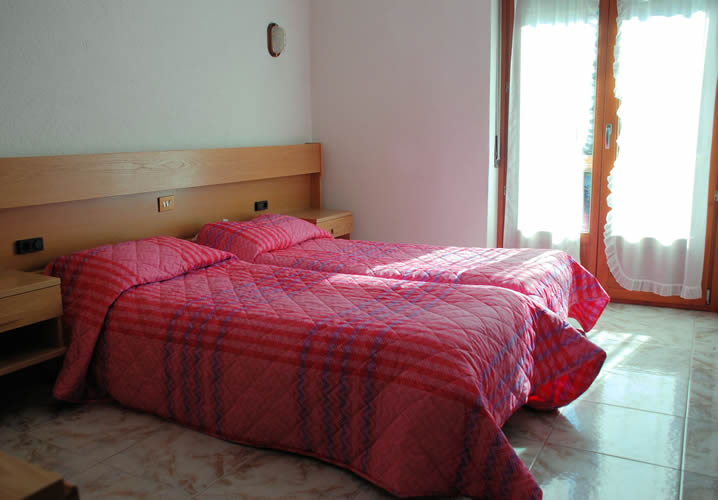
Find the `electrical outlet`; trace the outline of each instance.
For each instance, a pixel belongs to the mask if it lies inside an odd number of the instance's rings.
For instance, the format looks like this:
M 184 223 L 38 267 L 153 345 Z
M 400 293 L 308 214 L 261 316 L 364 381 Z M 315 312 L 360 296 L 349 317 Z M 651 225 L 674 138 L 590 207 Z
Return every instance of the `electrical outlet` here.
M 163 212 L 167 211 L 174 210 L 175 206 L 175 199 L 173 195 L 158 197 L 158 211 Z
M 268 207 L 268 202 L 267 200 L 263 200 L 261 201 L 255 201 L 254 206 L 254 210 L 257 211 L 266 210 Z
M 44 250 L 44 242 L 42 237 L 36 237 L 27 239 L 15 241 L 15 254 L 24 254 L 38 252 Z

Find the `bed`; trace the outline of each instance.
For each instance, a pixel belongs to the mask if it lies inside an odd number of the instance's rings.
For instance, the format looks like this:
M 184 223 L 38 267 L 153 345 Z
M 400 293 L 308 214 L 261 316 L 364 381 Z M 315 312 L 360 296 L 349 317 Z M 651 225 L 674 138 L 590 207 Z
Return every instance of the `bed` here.
M 335 239 L 326 231 L 307 222 L 287 215 L 265 214 L 250 221 L 238 222 L 229 221 L 206 224 L 197 235 L 197 243 L 229 251 L 244 260 L 252 262 L 332 272 L 422 281 L 496 286 L 513 290 L 537 299 L 543 305 L 563 318 L 571 317 L 577 320 L 586 333 L 592 328 L 609 301 L 609 297 L 595 278 L 565 252 L 554 250 L 444 247 L 423 245 Z
M 570 403 L 591 385 L 605 360 L 605 352 L 538 301 L 509 289 L 434 281 L 398 280 L 250 263 L 226 252 L 167 236 L 102 246 L 56 258 L 44 272 L 61 278 L 65 324 L 71 332 L 71 343 L 53 394 L 61 400 L 80 401 L 109 397 L 124 405 L 150 412 L 225 439 L 309 455 L 348 469 L 399 496 L 458 494 L 489 498 L 542 498 L 540 489 L 501 431 L 502 424 L 524 403 L 539 409 L 551 409 Z

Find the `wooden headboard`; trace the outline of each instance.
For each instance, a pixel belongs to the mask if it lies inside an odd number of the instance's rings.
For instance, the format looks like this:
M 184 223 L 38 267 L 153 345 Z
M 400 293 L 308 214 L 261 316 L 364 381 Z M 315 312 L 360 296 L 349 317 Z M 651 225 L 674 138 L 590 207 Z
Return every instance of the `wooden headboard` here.
M 240 220 L 255 216 L 254 201 L 269 200 L 269 211 L 282 212 L 320 206 L 321 192 L 321 144 L 312 143 L 303 145 L 110 154 L 9 158 L 0 158 L 0 267 L 28 270 L 40 268 L 57 256 L 97 245 L 157 235 L 187 237 L 197 232 L 204 223 L 225 218 Z M 33 237 L 44 237 L 45 251 L 15 256 L 14 241 Z M 159 213 L 157 197 L 175 195 L 175 210 Z

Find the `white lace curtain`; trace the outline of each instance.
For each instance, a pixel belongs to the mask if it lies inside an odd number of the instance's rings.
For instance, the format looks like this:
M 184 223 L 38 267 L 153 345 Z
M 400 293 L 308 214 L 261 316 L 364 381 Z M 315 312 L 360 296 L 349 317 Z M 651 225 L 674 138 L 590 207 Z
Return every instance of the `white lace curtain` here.
M 700 298 L 704 256 L 708 183 L 718 56 L 718 0 L 618 0 L 618 37 L 615 52 L 615 93 L 620 102 L 617 158 L 609 181 L 608 212 L 604 235 L 609 269 L 621 286 L 629 290 L 648 291 L 662 295 L 678 295 L 687 299 Z
M 509 105 L 506 204 L 504 227 L 504 247 L 556 248 L 566 251 L 579 261 L 583 216 L 584 164 L 586 143 L 590 136 L 592 126 L 599 0 L 516 0 L 514 20 Z

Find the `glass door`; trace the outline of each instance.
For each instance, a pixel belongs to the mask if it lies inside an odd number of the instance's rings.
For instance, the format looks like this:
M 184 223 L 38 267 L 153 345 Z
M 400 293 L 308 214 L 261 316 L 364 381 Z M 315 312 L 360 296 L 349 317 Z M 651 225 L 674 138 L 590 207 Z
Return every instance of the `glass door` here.
M 716 185 L 715 166 L 711 177 L 710 159 L 715 107 L 715 67 L 711 67 L 710 41 L 716 20 L 706 8 L 711 2 L 689 2 L 651 3 L 621 0 L 622 12 L 618 14 L 616 0 L 609 1 L 609 43 L 603 130 L 603 156 L 597 266 L 597 276 L 613 299 L 665 305 L 698 307 L 707 305 L 713 270 L 715 207 L 712 195 Z
M 556 248 L 566 250 L 597 276 L 614 300 L 704 308 L 713 274 L 716 212 L 712 196 L 718 181 L 715 155 L 710 163 L 711 138 L 715 144 L 717 134 L 714 127 L 716 54 L 710 53 L 718 22 L 718 7 L 710 1 L 614 0 L 507 0 L 503 2 L 502 71 L 505 92 L 502 98 L 502 138 L 499 215 L 504 221 L 498 237 L 500 246 Z
M 569 253 L 577 260 L 581 259 L 581 232 L 588 232 L 590 217 L 596 101 L 599 29 L 599 0 L 580 1 L 568 0 L 523 0 L 515 4 L 511 42 L 510 72 L 511 76 L 508 86 L 508 112 L 506 117 L 508 135 L 503 245 L 511 247 L 532 247 L 560 249 Z

